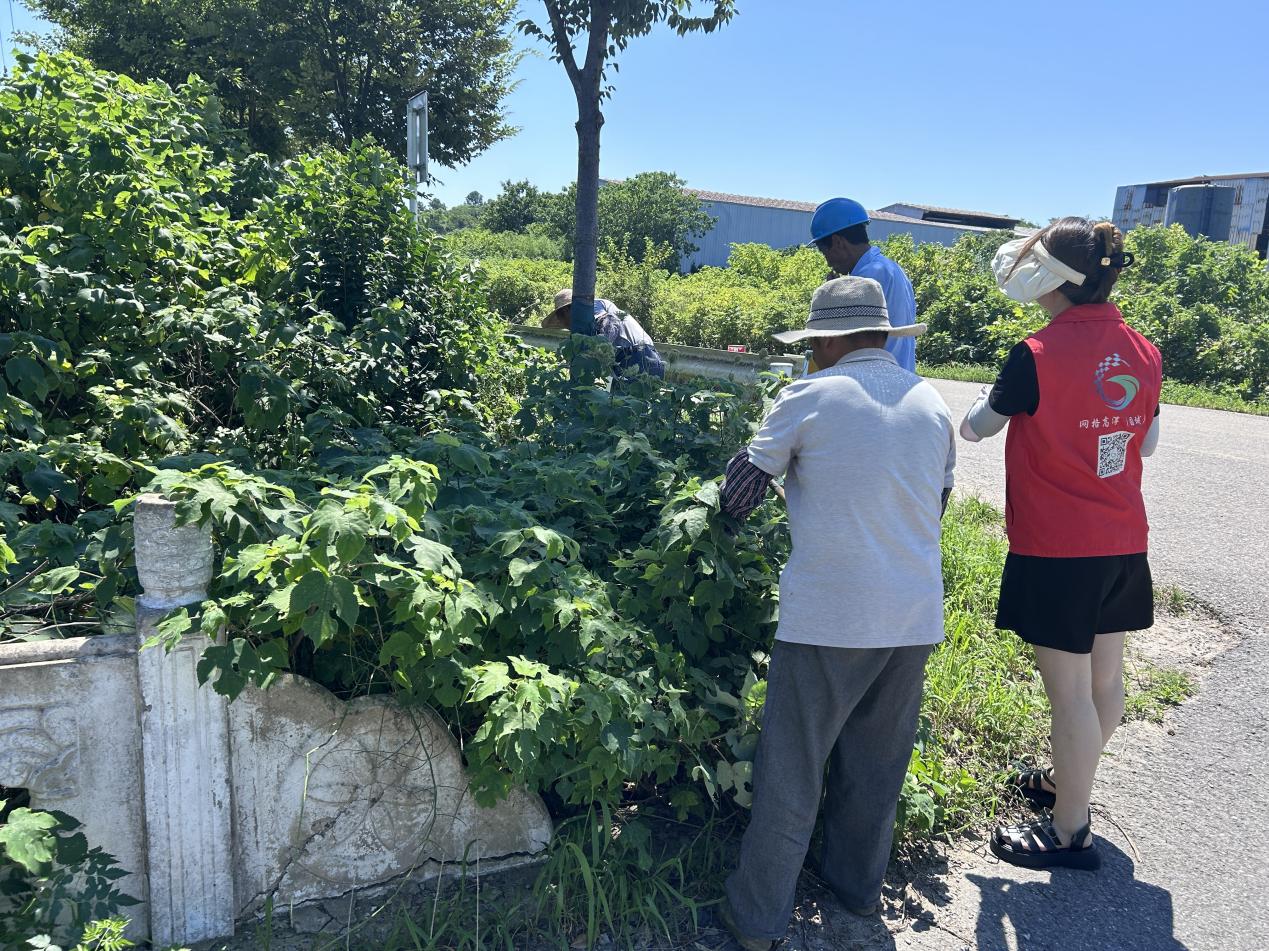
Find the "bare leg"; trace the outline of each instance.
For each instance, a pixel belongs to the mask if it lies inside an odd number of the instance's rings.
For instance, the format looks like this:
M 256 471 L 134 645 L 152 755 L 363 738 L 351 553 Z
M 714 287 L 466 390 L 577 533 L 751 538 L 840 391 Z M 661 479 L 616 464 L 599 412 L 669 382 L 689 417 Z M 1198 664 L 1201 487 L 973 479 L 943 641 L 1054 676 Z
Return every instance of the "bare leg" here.
M 1098 635 L 1095 639 L 1092 654 L 1092 683 L 1093 699 L 1101 725 L 1103 746 L 1108 743 L 1123 719 L 1125 704 L 1125 691 L 1123 665 L 1125 633 Z
M 1059 776 L 1053 818 L 1055 830 L 1065 845 L 1086 822 L 1091 792 L 1103 744 L 1101 722 L 1093 698 L 1091 655 L 1076 654 L 1043 647 L 1036 647 L 1037 661 L 1052 708 L 1052 739 L 1055 773 Z

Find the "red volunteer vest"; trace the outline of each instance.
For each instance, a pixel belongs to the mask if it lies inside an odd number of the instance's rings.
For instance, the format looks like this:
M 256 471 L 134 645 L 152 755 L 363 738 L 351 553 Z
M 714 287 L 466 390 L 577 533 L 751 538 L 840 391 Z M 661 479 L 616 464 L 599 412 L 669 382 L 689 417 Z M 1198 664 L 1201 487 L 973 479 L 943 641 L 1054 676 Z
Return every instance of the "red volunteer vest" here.
M 1161 359 L 1158 350 L 1140 334 L 1126 326 L 1117 307 L 1110 303 L 1073 306 L 1025 341 L 1034 356 L 1041 400 L 1034 416 L 1023 414 L 1011 417 L 1006 445 L 1006 521 L 1011 553 L 1048 557 L 1082 557 L 1133 554 L 1147 551 L 1148 525 L 1141 489 L 1142 468 L 1141 445 L 1152 423 L 1161 392 Z

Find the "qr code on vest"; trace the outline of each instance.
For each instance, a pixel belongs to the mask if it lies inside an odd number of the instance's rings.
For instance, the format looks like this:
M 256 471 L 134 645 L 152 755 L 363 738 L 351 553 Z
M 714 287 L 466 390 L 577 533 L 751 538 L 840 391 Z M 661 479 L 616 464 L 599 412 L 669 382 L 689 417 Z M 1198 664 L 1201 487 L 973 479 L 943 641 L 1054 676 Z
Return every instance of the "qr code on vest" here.
M 1134 434 L 1130 432 L 1117 432 L 1099 436 L 1098 444 L 1098 477 L 1103 479 L 1115 476 L 1123 472 L 1126 464 L 1126 449 Z

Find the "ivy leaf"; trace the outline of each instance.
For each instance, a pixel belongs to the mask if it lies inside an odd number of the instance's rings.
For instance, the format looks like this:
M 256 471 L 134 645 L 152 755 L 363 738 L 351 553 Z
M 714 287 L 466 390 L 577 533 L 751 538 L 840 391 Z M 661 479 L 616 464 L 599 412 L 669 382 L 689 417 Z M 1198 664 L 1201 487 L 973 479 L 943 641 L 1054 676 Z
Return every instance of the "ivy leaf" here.
M 308 526 L 304 539 L 327 543 L 336 542 L 346 536 L 355 536 L 363 542 L 373 529 L 370 519 L 363 510 L 349 508 L 339 501 L 325 500 L 308 518 Z
M 304 615 L 300 627 L 318 648 L 337 633 L 337 626 L 332 616 L 332 612 L 349 627 L 355 626 L 359 611 L 354 585 L 345 577 L 329 577 L 316 570 L 311 570 L 300 578 L 291 590 L 287 610 L 291 616 Z
M 439 573 L 448 567 L 458 566 L 453 551 L 450 547 L 422 536 L 416 536 L 407 544 L 417 566 L 425 570 Z

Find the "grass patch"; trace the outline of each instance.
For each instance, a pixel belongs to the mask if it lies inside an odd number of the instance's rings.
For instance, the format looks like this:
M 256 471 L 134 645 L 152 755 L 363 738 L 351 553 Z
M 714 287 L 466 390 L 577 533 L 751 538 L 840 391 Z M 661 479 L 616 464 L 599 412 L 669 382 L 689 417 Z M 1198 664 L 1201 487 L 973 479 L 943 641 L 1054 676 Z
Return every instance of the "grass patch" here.
M 1178 706 L 1194 695 L 1195 686 L 1190 676 L 1180 670 L 1161 668 L 1147 662 L 1140 662 L 1127 673 L 1128 693 L 1126 701 L 1125 717 L 1127 721 L 1144 720 L 1160 724 L 1168 710 Z
M 1190 612 L 1195 605 L 1194 598 L 1178 587 L 1174 585 L 1167 587 L 1156 587 L 1154 591 L 1155 609 L 1173 616 L 1182 616 Z
M 993 383 L 997 377 L 998 368 L 982 365 L 961 363 L 931 364 L 919 362 L 917 368 L 918 375 L 938 379 L 980 383 Z
M 482 898 L 479 881 L 466 876 L 447 886 L 438 885 L 433 902 L 399 912 L 394 927 L 381 947 L 391 951 L 463 951 L 591 948 L 601 944 L 618 947 L 679 946 L 682 936 L 694 934 L 702 924 L 704 910 L 721 898 L 723 880 L 734 858 L 735 823 L 716 819 L 694 826 L 632 808 L 617 816 L 600 809 L 561 823 L 546 861 L 531 887 L 510 896 L 500 891 L 491 901 L 487 885 Z
M 1212 409 L 1256 415 L 1269 415 L 1269 399 L 1249 401 L 1235 394 L 1216 390 L 1207 387 L 1164 380 L 1161 399 L 1165 404 Z M 930 378 L 980 383 L 994 383 L 997 371 L 994 367 L 973 364 L 953 363 L 935 365 L 920 362 L 917 373 Z
M 954 499 L 944 519 L 943 542 L 946 639 L 929 660 L 920 742 L 909 781 L 932 796 L 935 822 L 909 822 L 908 836 L 958 832 L 987 824 L 1000 810 L 1004 776 L 1018 761 L 1037 752 L 1048 732 L 1048 707 L 1031 648 L 1013 634 L 997 631 L 994 622 L 1001 573 L 1007 548 L 1001 515 L 996 509 L 976 498 Z

